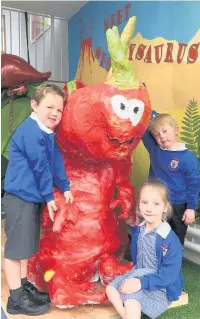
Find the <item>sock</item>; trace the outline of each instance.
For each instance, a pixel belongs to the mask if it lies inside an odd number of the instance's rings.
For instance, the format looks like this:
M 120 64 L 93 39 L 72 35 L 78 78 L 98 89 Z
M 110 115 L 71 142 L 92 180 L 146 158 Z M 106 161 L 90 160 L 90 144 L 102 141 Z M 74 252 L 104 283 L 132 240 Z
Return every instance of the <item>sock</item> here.
M 22 286 L 18 288 L 13 290 L 10 290 L 10 296 L 13 301 L 18 303 L 19 302 L 21 297 L 23 293 L 23 288 Z
M 27 277 L 23 278 L 21 278 L 21 282 L 22 288 L 27 282 Z

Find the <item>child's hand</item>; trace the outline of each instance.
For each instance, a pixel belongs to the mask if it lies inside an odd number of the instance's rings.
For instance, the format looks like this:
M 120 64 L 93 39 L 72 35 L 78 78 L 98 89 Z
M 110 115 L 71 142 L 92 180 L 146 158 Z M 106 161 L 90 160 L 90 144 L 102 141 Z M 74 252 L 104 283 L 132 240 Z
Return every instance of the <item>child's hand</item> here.
M 57 208 L 54 200 L 53 200 L 49 202 L 48 201 L 47 206 L 48 210 L 50 219 L 54 222 L 54 215 L 56 210 L 57 212 Z
M 128 225 L 134 227 L 132 226 L 137 226 L 139 223 L 140 222 L 138 216 L 135 217 L 131 215 L 132 216 L 128 216 L 130 217 L 126 220 L 125 221 Z
M 184 224 L 188 225 L 194 223 L 195 221 L 195 211 L 191 209 L 186 209 L 183 216 L 182 221 L 184 221 Z
M 74 199 L 72 194 L 71 191 L 66 191 L 65 193 L 64 191 L 64 196 L 66 200 L 66 203 L 73 203 Z
M 134 293 L 140 290 L 141 288 L 141 283 L 139 279 L 137 278 L 133 278 L 129 279 L 125 280 L 125 281 L 120 288 L 120 293 L 127 294 Z

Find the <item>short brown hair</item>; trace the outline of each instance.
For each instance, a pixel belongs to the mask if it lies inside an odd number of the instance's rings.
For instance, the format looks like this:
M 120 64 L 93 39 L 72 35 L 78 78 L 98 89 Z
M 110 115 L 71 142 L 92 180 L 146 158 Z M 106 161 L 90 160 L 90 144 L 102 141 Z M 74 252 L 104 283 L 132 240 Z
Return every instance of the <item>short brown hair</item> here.
M 55 94 L 62 97 L 64 103 L 65 101 L 65 94 L 63 90 L 58 86 L 54 84 L 42 83 L 44 84 L 39 85 L 39 86 L 34 88 L 32 95 L 31 100 L 35 100 L 37 104 L 40 103 L 41 100 L 45 98 L 45 96 L 49 93 Z
M 178 128 L 178 125 L 175 119 L 171 114 L 163 113 L 164 114 L 159 114 L 152 119 L 149 126 L 149 129 L 152 134 L 155 134 L 159 128 L 163 126 L 163 125 L 167 123 L 168 124 L 172 127 L 174 128 Z
M 139 210 L 139 203 L 141 195 L 142 190 L 147 187 L 151 187 L 158 191 L 160 194 L 160 195 L 167 206 L 167 211 L 165 212 L 163 212 L 163 217 L 164 219 L 171 216 L 172 212 L 172 207 L 170 201 L 168 188 L 167 187 L 162 181 L 154 179 L 151 179 L 143 184 L 140 188 L 137 201 L 136 211 L 138 215 L 140 215 Z

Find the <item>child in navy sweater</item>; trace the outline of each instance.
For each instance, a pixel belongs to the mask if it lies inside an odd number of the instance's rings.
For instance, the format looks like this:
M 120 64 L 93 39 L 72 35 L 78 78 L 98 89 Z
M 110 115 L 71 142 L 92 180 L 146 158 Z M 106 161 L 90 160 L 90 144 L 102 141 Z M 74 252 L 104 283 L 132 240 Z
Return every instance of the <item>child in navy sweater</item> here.
M 141 312 L 153 319 L 158 317 L 168 308 L 172 301 L 178 300 L 183 290 L 183 279 L 181 273 L 181 268 L 183 248 L 178 238 L 166 221 L 162 221 L 171 213 L 171 206 L 169 202 L 169 197 L 168 190 L 162 182 L 158 181 L 149 181 L 141 187 L 139 194 L 137 211 L 144 220 L 140 225 L 132 228 L 132 236 L 131 251 L 134 268 L 123 276 L 116 277 L 106 288 L 107 296 L 119 314 L 124 319 L 141 319 Z
M 179 238 L 183 245 L 187 229 L 187 226 L 195 221 L 195 210 L 198 203 L 200 188 L 200 175 L 199 162 L 192 152 L 186 148 L 185 144 L 178 142 L 178 126 L 174 118 L 169 114 L 159 114 L 152 119 L 149 128 L 144 135 L 142 140 L 150 156 L 150 162 L 149 179 L 154 178 L 162 180 L 168 187 L 170 194 L 170 200 L 172 204 L 173 212 L 172 219 L 171 217 L 168 221 L 170 225 Z
M 5 180 L 5 193 L 3 201 L 4 209 L 6 214 L 5 223 L 5 230 L 7 238 L 5 246 L 4 262 L 6 278 L 10 289 L 10 297 L 8 298 L 7 313 L 14 314 L 39 315 L 46 312 L 49 307 L 47 294 L 38 291 L 32 284 L 27 281 L 27 263 L 29 258 L 38 251 L 40 234 L 40 209 L 41 203 L 47 203 L 50 218 L 54 221 L 54 213 L 57 209 L 54 199 L 54 185 L 59 188 L 66 198 L 66 202 L 73 202 L 73 197 L 70 191 L 70 183 L 67 177 L 61 155 L 55 140 L 55 129 L 61 120 L 64 104 L 65 95 L 60 88 L 51 84 L 43 84 L 35 89 L 31 102 L 31 107 L 33 111 L 30 117 L 23 122 L 16 130 L 11 139 L 8 168 L 7 168 Z

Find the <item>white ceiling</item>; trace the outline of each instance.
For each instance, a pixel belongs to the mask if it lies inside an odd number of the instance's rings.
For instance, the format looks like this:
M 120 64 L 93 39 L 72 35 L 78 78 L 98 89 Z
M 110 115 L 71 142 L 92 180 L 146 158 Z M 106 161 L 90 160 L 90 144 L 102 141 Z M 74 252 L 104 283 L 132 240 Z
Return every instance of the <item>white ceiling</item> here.
M 34 13 L 39 13 L 49 15 L 56 17 L 65 18 L 63 19 L 69 20 L 75 13 L 79 11 L 81 7 L 87 3 L 89 1 L 1 1 L 1 6 L 28 11 Z

